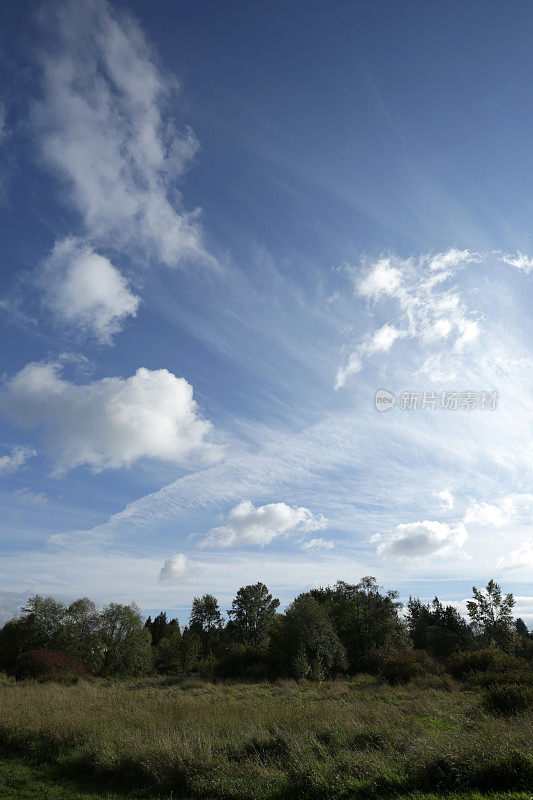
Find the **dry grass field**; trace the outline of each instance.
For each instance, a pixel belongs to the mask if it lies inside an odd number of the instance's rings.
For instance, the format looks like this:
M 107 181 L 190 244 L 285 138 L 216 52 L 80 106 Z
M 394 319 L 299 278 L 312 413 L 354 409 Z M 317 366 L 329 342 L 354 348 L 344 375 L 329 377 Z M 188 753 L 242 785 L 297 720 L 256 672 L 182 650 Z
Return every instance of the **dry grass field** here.
M 47 771 L 59 780 L 97 782 L 100 794 L 71 794 L 72 788 L 52 797 L 164 797 L 245 799 L 319 798 L 426 797 L 430 793 L 473 798 L 499 792 L 498 797 L 531 797 L 533 785 L 533 719 L 529 712 L 506 718 L 487 713 L 478 690 L 467 690 L 447 678 L 427 678 L 403 687 L 390 687 L 364 675 L 355 679 L 321 683 L 212 683 L 189 679 L 152 678 L 124 683 L 84 682 L 69 686 L 38 682 L 6 683 L 1 686 L 0 746 L 2 757 L 19 765 Z M 9 771 L 4 760 L 2 797 L 32 797 L 21 787 L 19 795 L 10 794 L 5 781 Z

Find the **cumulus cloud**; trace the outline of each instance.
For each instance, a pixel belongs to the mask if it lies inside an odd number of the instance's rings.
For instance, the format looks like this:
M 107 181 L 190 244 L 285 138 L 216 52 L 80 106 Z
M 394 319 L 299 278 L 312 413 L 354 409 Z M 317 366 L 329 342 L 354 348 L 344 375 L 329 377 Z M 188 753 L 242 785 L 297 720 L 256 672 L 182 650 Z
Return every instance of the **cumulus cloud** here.
M 342 388 L 349 376 L 361 370 L 365 360 L 377 354 L 387 353 L 398 339 L 408 338 L 427 345 L 437 342 L 447 342 L 452 350 L 460 351 L 477 339 L 480 332 L 479 319 L 470 313 L 456 288 L 446 288 L 445 284 L 462 268 L 471 262 L 479 262 L 482 258 L 468 250 L 452 249 L 446 252 L 423 255 L 416 259 L 403 259 L 396 257 L 381 258 L 369 265 L 362 277 L 360 268 L 347 268 L 354 278 L 354 294 L 374 304 L 388 302 L 392 304 L 391 312 L 396 318 L 396 323 L 389 322 L 365 337 L 348 355 L 345 363 L 338 369 L 336 377 L 336 389 Z
M 377 555 L 384 557 L 394 556 L 405 558 L 417 558 L 425 556 L 454 547 L 463 547 L 467 537 L 467 531 L 462 523 L 453 528 L 447 524 L 435 521 L 422 521 L 412 523 L 400 524 L 389 534 L 382 537 L 377 549 Z
M 529 274 L 533 268 L 533 258 L 529 257 L 521 251 L 517 251 L 515 255 L 506 254 L 501 257 L 503 262 L 520 270 L 526 274 Z
M 86 232 L 97 245 L 118 248 L 135 256 L 157 261 L 172 267 L 189 258 L 210 260 L 203 244 L 197 211 L 190 213 L 184 210 L 174 180 L 183 175 L 198 147 L 197 139 L 189 128 L 179 131 L 165 113 L 169 98 L 178 87 L 177 79 L 166 75 L 157 67 L 155 56 L 133 17 L 112 8 L 105 0 L 60 0 L 42 7 L 40 21 L 48 36 L 48 46 L 42 57 L 42 98 L 33 105 L 33 124 L 43 161 L 65 181 L 70 190 L 71 202 L 81 217 Z
M 96 471 L 127 466 L 143 457 L 183 464 L 212 462 L 218 456 L 218 448 L 209 441 L 213 425 L 200 416 L 190 383 L 165 369 L 153 370 L 141 368 L 130 378 L 110 377 L 79 386 L 63 378 L 58 363 L 31 363 L 7 381 L 0 395 L 0 410 L 22 426 L 39 429 L 45 446 L 55 465 L 55 473 L 60 474 L 80 465 L 87 465 Z
M 181 553 L 172 556 L 166 559 L 159 575 L 159 582 L 164 583 L 171 583 L 179 581 L 185 578 L 191 571 L 190 565 L 186 555 Z
M 37 453 L 34 448 L 26 446 L 17 446 L 12 449 L 11 453 L 0 456 L 0 475 L 12 474 L 15 472 L 27 462 L 29 458 L 34 457 Z
M 77 238 L 67 238 L 56 243 L 52 252 L 44 263 L 39 282 L 44 291 L 45 303 L 52 312 L 56 320 L 92 335 L 102 343 L 109 344 L 127 317 L 136 315 L 140 299 L 130 291 L 126 280 L 120 272 L 108 259 L 97 253 L 87 244 Z
M 321 516 L 315 516 L 309 509 L 302 507 L 290 506 L 283 502 L 273 503 L 262 506 L 254 507 L 250 501 L 243 501 L 229 511 L 223 526 L 213 528 L 201 542 L 200 546 L 213 546 L 228 547 L 241 544 L 263 546 L 271 543 L 274 538 L 296 532 L 307 532 L 321 529 L 326 526 L 326 520 Z
M 318 550 L 322 549 L 326 550 L 330 550 L 334 548 L 334 542 L 330 540 L 326 540 L 323 538 L 313 538 L 308 541 L 301 543 L 301 549 L 305 551 Z

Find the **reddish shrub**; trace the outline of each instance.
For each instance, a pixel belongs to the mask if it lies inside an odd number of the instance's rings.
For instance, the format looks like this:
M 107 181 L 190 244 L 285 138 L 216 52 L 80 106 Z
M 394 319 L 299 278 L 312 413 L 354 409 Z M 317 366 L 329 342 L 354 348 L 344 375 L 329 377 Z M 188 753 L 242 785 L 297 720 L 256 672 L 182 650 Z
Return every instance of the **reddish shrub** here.
M 16 675 L 17 679 L 26 678 L 35 678 L 39 679 L 62 675 L 68 675 L 77 677 L 81 677 L 87 675 L 87 671 L 83 663 L 76 657 L 63 652 L 44 649 L 29 651 L 18 656 L 17 661 Z

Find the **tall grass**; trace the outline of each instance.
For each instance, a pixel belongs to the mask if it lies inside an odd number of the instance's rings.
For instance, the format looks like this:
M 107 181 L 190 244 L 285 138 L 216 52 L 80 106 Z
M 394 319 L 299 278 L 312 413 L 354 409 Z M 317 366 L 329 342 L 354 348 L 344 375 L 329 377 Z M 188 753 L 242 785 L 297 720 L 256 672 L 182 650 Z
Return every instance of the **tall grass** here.
M 528 712 L 509 718 L 489 714 L 477 690 L 462 691 L 452 683 L 430 686 L 423 682 L 397 687 L 383 686 L 368 676 L 353 680 L 319 684 L 286 682 L 253 684 L 207 683 L 191 680 L 176 683 L 166 678 L 119 684 L 98 682 L 64 686 L 28 682 L 0 687 L 0 748 L 5 753 L 14 753 L 60 767 L 67 774 L 93 776 L 130 789 L 141 786 L 193 798 L 327 798 L 391 796 L 419 790 L 500 789 L 527 789 L 533 785 L 533 719 Z

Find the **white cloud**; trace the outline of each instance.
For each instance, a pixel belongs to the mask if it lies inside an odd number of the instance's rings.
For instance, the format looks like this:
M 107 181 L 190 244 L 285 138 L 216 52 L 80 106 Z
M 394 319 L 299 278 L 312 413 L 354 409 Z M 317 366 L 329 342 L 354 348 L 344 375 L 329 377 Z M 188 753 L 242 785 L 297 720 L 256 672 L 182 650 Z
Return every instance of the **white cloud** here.
M 172 583 L 181 580 L 187 576 L 191 571 L 190 565 L 186 555 L 181 553 L 172 556 L 166 559 L 159 575 L 159 582 L 164 583 Z
M 389 322 L 365 337 L 349 354 L 345 364 L 338 369 L 336 377 L 336 389 L 342 388 L 349 376 L 360 371 L 365 360 L 377 354 L 387 353 L 399 338 L 409 338 L 423 345 L 446 342 L 456 352 L 475 342 L 480 333 L 479 318 L 470 314 L 457 289 L 442 287 L 460 269 L 471 262 L 479 262 L 481 257 L 467 250 L 452 249 L 441 253 L 423 255 L 416 259 L 403 259 L 396 257 L 380 258 L 369 267 L 361 279 L 357 268 L 349 268 L 349 272 L 354 276 L 354 295 L 381 303 L 387 301 L 392 305 L 390 312 L 396 319 L 395 323 Z
M 11 453 L 0 456 L 0 475 L 5 474 L 11 474 L 15 472 L 26 463 L 29 458 L 34 457 L 37 453 L 34 448 L 26 446 L 17 446 L 12 449 Z
M 363 365 L 363 358 L 379 353 L 385 353 L 389 351 L 397 339 L 407 335 L 406 331 L 402 331 L 389 324 L 386 324 L 377 330 L 351 354 L 346 366 L 339 368 L 336 379 L 336 387 L 337 389 L 344 385 L 347 377 L 360 371 Z
M 472 504 L 465 514 L 464 519 L 465 524 L 483 526 L 500 527 L 508 523 L 513 513 L 514 509 L 513 503 L 508 497 L 498 503 L 493 504 L 484 502 Z
M 528 541 L 524 541 L 515 548 L 507 555 L 500 558 L 497 563 L 498 568 L 506 570 L 527 570 L 529 575 L 533 567 L 533 543 L 531 539 Z
M 520 251 L 517 251 L 515 255 L 506 254 L 501 257 L 503 262 L 520 270 L 526 274 L 529 274 L 533 268 L 533 258 L 528 257 L 528 256 Z
M 313 515 L 310 510 L 304 507 L 290 506 L 283 502 L 273 503 L 262 506 L 256 507 L 249 501 L 243 501 L 233 508 L 228 514 L 224 525 L 212 529 L 202 541 L 199 546 L 214 546 L 227 547 L 241 544 L 263 546 L 271 543 L 274 538 L 296 532 L 320 530 L 325 527 L 326 522 L 323 517 Z
M 82 385 L 77 385 L 62 378 L 60 365 L 52 363 L 31 363 L 6 382 L 4 391 L 0 393 L 0 410 L 22 426 L 39 429 L 48 452 L 55 464 L 55 473 L 60 474 L 79 465 L 87 465 L 97 470 L 127 466 L 144 457 L 184 464 L 197 461 L 214 461 L 219 450 L 209 442 L 212 424 L 200 417 L 190 383 L 164 369 L 152 371 L 142 367 L 131 377 L 125 379 L 117 377 L 106 378 Z
M 454 508 L 455 501 L 450 489 L 444 489 L 435 493 L 435 497 L 440 501 L 440 505 L 443 510 L 448 511 Z
M 370 300 L 376 300 L 383 295 L 393 295 L 397 293 L 402 283 L 402 273 L 400 269 L 392 266 L 390 258 L 380 258 L 370 269 L 365 276 L 356 282 L 356 294 Z
M 183 208 L 175 180 L 183 174 L 198 148 L 197 139 L 189 128 L 179 132 L 165 113 L 166 104 L 178 85 L 175 79 L 162 73 L 142 32 L 133 18 L 112 8 L 105 0 L 60 0 L 43 6 L 39 20 L 50 36 L 51 45 L 42 57 L 42 99 L 33 105 L 33 123 L 44 163 L 53 169 L 68 184 L 72 204 L 81 217 L 87 233 L 97 245 L 126 250 L 135 256 L 174 266 L 189 258 L 211 260 L 204 247 L 197 212 L 188 213 Z
M 305 551 L 324 549 L 326 550 L 330 550 L 334 548 L 334 542 L 330 540 L 326 540 L 322 538 L 313 538 L 308 541 L 301 544 L 301 549 Z
M 393 556 L 407 558 L 417 558 L 430 555 L 436 552 L 446 550 L 453 546 L 461 548 L 465 542 L 468 535 L 464 525 L 460 524 L 454 528 L 444 523 L 428 520 L 421 522 L 408 523 L 398 525 L 391 533 L 382 537 L 377 549 L 377 555 L 384 557 Z
M 109 344 L 114 334 L 119 331 L 124 320 L 129 316 L 135 316 L 139 305 L 139 298 L 130 291 L 126 280 L 108 259 L 98 254 L 88 245 L 79 239 L 68 238 L 56 243 L 52 252 L 44 263 L 39 282 L 44 290 L 45 303 L 52 312 L 56 320 L 92 335 L 100 342 Z
M 47 503 L 47 497 L 45 493 L 41 492 L 34 492 L 27 487 L 16 490 L 14 493 L 14 496 L 25 503 L 36 505 L 43 505 Z

